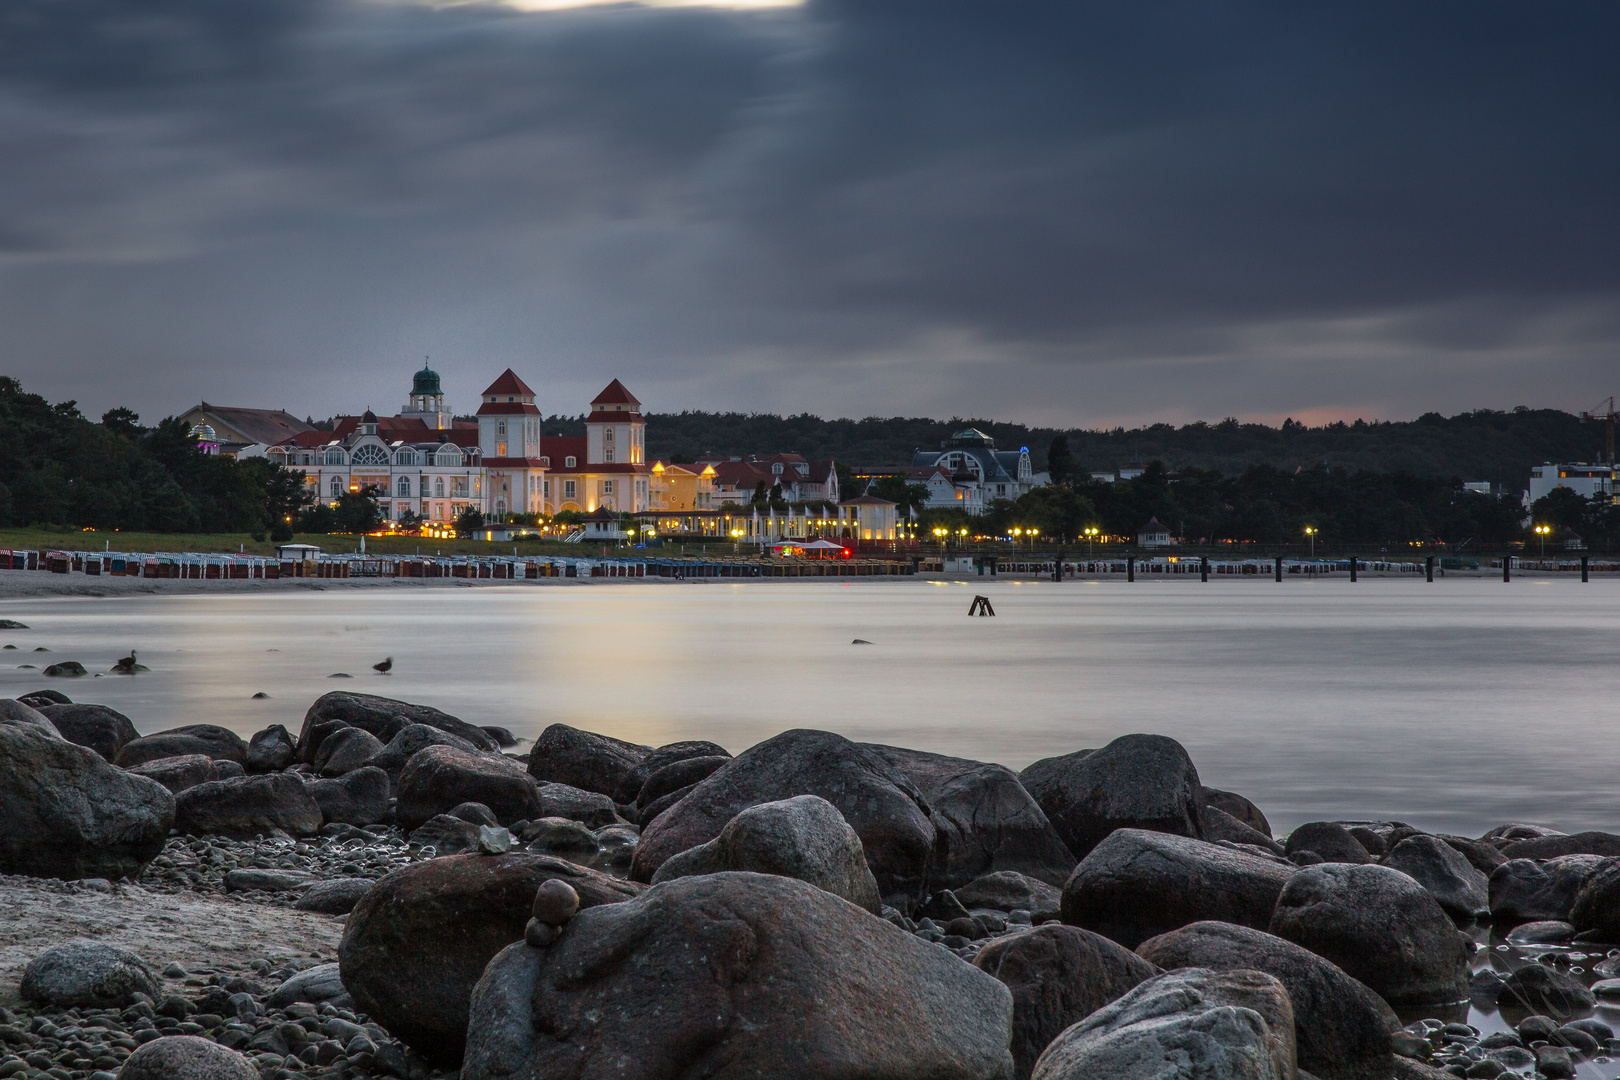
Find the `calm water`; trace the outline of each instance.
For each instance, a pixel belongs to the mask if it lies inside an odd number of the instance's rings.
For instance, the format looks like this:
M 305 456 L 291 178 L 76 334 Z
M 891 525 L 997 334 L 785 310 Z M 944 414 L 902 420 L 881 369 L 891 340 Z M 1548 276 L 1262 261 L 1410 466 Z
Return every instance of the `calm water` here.
M 245 735 L 276 721 L 296 731 L 309 702 L 330 689 L 366 691 L 432 704 L 474 722 L 501 724 L 528 738 L 557 720 L 649 744 L 708 737 L 736 751 L 784 729 L 798 726 L 1020 766 L 1136 730 L 1172 735 L 1188 747 L 1206 784 L 1239 790 L 1259 803 L 1280 831 L 1313 817 L 1394 817 L 1433 830 L 1476 834 L 1506 819 L 1620 831 L 1620 741 L 1611 735 L 1620 696 L 1620 639 L 1615 632 L 1620 582 L 1452 580 L 1430 584 L 1412 580 L 1083 583 L 799 582 L 640 586 L 395 589 L 3 602 L 0 614 L 32 625 L 0 636 L 20 648 L 0 660 L 0 696 L 49 685 L 127 713 L 143 733 L 193 721 L 220 723 Z M 133 677 L 49 681 L 16 665 L 74 659 L 103 672 L 132 645 L 152 672 Z M 991 595 L 997 618 L 965 617 L 974 592 Z M 370 665 L 392 654 L 393 675 L 374 675 Z

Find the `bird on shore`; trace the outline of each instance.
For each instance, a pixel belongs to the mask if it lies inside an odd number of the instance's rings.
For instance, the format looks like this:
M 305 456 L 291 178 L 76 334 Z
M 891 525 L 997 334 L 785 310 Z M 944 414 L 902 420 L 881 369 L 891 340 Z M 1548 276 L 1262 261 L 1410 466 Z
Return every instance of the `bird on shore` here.
M 132 649 L 129 655 L 118 660 L 111 670 L 116 673 L 134 674 L 138 667 L 136 655 L 136 651 Z
M 382 674 L 389 674 L 393 665 L 393 658 L 390 656 L 383 661 L 373 665 L 374 670 Z

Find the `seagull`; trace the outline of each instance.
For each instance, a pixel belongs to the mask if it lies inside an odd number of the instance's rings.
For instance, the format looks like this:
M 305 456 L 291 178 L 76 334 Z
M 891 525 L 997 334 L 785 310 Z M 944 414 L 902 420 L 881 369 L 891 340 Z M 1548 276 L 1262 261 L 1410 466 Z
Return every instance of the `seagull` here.
M 393 666 L 393 658 L 390 656 L 383 661 L 373 665 L 374 670 L 382 674 L 388 674 Z
M 133 648 L 129 655 L 118 660 L 112 668 L 112 672 L 121 673 L 132 674 L 136 671 L 138 666 L 136 656 L 136 652 Z

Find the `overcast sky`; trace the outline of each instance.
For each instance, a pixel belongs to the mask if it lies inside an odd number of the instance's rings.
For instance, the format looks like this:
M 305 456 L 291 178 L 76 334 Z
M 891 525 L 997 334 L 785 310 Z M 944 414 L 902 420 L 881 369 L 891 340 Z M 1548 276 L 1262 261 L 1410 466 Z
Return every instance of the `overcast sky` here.
M 1121 3 L 844 0 L 794 5 L 431 4 L 399 0 L 9 0 L 0 10 L 0 370 L 53 399 L 77 398 L 88 413 L 127 403 L 150 421 L 203 400 L 317 415 L 402 406 L 412 370 L 430 354 L 458 411 L 508 365 L 538 390 L 544 411 L 577 413 L 611 377 L 622 377 L 649 410 L 736 409 L 847 415 L 965 415 L 1089 427 L 1206 418 L 1401 418 L 1481 407 L 1589 408 L 1620 386 L 1620 5 L 1582 2 Z

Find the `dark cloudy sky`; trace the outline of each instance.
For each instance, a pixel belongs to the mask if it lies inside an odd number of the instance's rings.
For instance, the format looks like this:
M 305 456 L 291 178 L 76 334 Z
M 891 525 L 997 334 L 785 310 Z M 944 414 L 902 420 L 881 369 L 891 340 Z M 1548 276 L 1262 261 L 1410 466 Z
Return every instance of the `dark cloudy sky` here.
M 53 399 L 76 398 L 92 413 L 126 402 L 150 420 L 204 400 L 321 415 L 402 405 L 411 370 L 429 353 L 460 410 L 506 365 L 537 387 L 545 411 L 577 412 L 610 377 L 621 376 L 651 409 L 716 408 L 850 415 L 975 415 L 1084 426 L 1202 418 L 1383 417 L 1523 404 L 1581 410 L 1620 387 L 1620 5 L 1604 2 L 1221 3 L 815 0 L 802 6 L 581 6 L 563 1 L 449 4 L 388 0 L 10 0 L 0 8 L 0 370 Z

